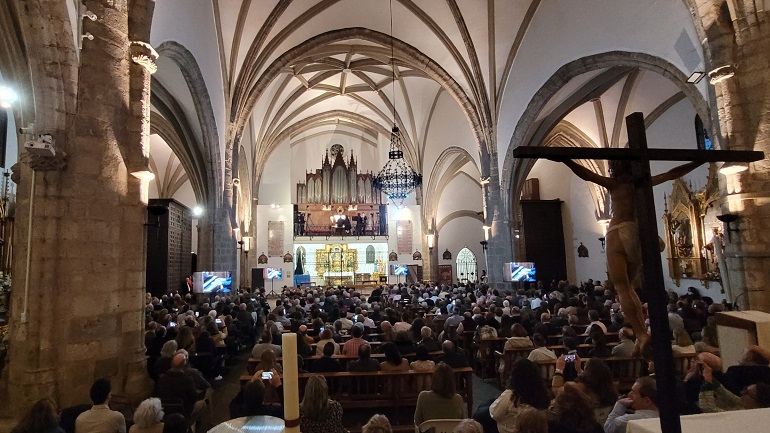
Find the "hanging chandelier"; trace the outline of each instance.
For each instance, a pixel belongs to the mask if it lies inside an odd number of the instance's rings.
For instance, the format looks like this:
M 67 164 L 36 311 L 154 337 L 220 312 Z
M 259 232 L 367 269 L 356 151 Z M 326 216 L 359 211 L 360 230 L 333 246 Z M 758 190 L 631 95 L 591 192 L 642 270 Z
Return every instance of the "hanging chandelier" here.
M 389 155 L 389 160 L 373 180 L 373 185 L 385 193 L 390 200 L 400 207 L 411 192 L 421 185 L 422 180 L 422 176 L 414 171 L 404 159 L 401 147 L 401 135 L 398 127 L 395 124 L 392 128 Z
M 373 186 L 386 194 L 387 198 L 398 207 L 402 207 L 404 199 L 422 183 L 422 175 L 414 171 L 403 157 L 401 134 L 399 129 L 396 125 L 396 99 L 395 84 L 396 80 L 394 50 L 392 0 L 390 4 L 391 62 L 392 72 L 393 106 L 393 127 L 391 133 L 389 156 L 388 162 L 373 179 Z

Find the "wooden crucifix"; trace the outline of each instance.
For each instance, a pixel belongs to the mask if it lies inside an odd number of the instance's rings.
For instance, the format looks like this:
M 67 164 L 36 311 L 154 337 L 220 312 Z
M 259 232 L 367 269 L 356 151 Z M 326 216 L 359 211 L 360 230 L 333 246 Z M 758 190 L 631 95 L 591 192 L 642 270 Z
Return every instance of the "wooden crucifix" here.
M 648 298 L 648 312 L 652 333 L 651 342 L 654 349 L 652 355 L 655 368 L 661 428 L 663 433 L 682 433 L 676 406 L 676 392 L 671 336 L 667 314 L 667 299 L 660 256 L 660 248 L 652 187 L 660 182 L 682 176 L 700 164 L 708 162 L 753 162 L 764 158 L 763 152 L 755 151 L 662 149 L 648 149 L 643 114 L 638 112 L 628 116 L 626 120 L 629 148 L 580 148 L 520 146 L 513 151 L 513 158 L 543 158 L 565 162 L 579 177 L 609 188 L 613 202 L 627 202 L 625 211 L 634 213 L 616 225 L 614 236 L 615 248 L 640 250 L 643 278 L 642 287 Z M 626 185 L 620 185 L 617 172 L 610 179 L 600 176 L 581 167 L 572 161 L 579 159 L 625 161 L 631 172 L 619 174 L 627 176 Z M 650 171 L 650 162 L 657 160 L 689 162 L 654 178 Z M 640 302 L 632 287 L 630 291 L 619 295 L 623 309 L 634 309 Z M 625 283 L 633 282 L 635 270 L 633 265 L 625 262 Z M 637 252 L 625 253 L 621 251 L 619 255 L 627 260 Z M 608 267 L 613 266 L 610 262 L 610 240 L 608 235 Z M 649 338 L 644 330 L 634 329 L 643 338 Z M 617 285 L 610 268 L 610 281 Z M 638 241 L 639 248 L 633 245 Z M 614 227 L 611 221 L 610 230 Z

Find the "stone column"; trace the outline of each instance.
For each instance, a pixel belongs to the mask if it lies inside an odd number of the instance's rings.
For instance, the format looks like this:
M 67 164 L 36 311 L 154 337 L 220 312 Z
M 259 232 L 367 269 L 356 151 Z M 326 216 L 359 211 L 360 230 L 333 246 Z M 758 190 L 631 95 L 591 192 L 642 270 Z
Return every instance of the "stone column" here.
M 69 113 L 67 130 L 57 142 L 57 150 L 66 155 L 66 165 L 53 172 L 32 171 L 22 163 L 21 177 L 19 226 L 25 226 L 29 218 L 30 185 L 35 184 L 33 224 L 28 296 L 29 304 L 23 308 L 23 291 L 14 291 L 13 338 L 9 369 L 13 402 L 19 409 L 42 397 L 53 396 L 61 408 L 87 400 L 90 385 L 97 378 L 111 378 L 114 394 L 139 393 L 146 390 L 146 372 L 142 358 L 145 240 L 145 207 L 142 201 L 143 181 L 131 175 L 146 156 L 146 113 L 144 102 L 132 100 L 132 83 L 138 93 L 144 95 L 140 80 L 131 78 L 143 67 L 131 64 L 129 29 L 129 8 L 126 0 L 105 2 L 90 0 L 83 3 L 99 19 L 84 26 L 95 38 L 84 42 L 77 79 L 77 109 Z M 26 232 L 20 231 L 16 241 L 21 247 L 15 259 L 14 275 L 25 275 Z M 48 25 L 70 26 L 65 20 Z
M 748 308 L 770 312 L 770 236 L 770 163 L 767 158 L 770 154 L 770 80 L 770 13 L 754 9 L 754 3 L 738 1 L 731 5 L 729 17 L 723 16 L 725 9 L 702 7 L 700 18 L 704 24 L 713 23 L 712 28 L 729 29 L 708 40 L 706 48 L 712 54 L 710 78 L 714 88 L 722 136 L 722 148 L 739 150 L 757 150 L 765 152 L 766 159 L 750 164 L 749 170 L 736 175 L 720 176 L 723 195 L 722 212 L 737 214 L 740 219 L 731 226 L 741 231 L 730 233 L 730 241 L 726 248 L 728 276 L 741 309 Z
M 502 201 L 496 154 L 490 160 L 490 170 L 489 181 L 483 185 L 484 195 L 485 225 L 490 226 L 486 260 L 488 280 L 490 287 L 500 290 L 506 290 L 511 288 L 510 283 L 503 282 L 503 263 L 512 261 L 512 246 L 509 225 L 509 221 L 505 220 L 504 206 L 510 206 Z

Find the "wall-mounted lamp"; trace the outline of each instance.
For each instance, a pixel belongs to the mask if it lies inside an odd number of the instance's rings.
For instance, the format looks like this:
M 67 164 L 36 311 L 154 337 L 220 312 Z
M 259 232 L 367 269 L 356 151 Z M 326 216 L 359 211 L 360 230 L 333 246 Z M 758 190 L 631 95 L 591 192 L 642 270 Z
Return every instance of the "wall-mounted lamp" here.
M 490 183 L 490 177 L 487 176 L 480 179 L 480 183 L 481 185 L 485 185 Z
M 435 235 L 433 234 L 427 234 L 426 236 L 429 249 L 432 253 L 432 251 L 435 245 Z
M 748 163 L 740 162 L 728 162 L 723 165 L 719 170 L 720 173 L 724 175 L 731 175 L 743 172 L 748 170 Z
M 601 219 L 596 222 L 602 227 L 602 237 L 606 237 L 607 232 L 610 221 L 610 219 Z
M 0 86 L 0 108 L 10 108 L 17 99 L 18 98 L 15 92 L 11 88 L 3 86 Z
M 483 251 L 486 252 L 488 248 L 488 241 L 484 240 L 486 241 L 480 241 L 481 246 Z
M 488 241 L 489 239 L 489 234 L 492 226 L 484 225 L 483 224 L 484 236 L 485 241 Z
M 731 239 L 730 232 L 738 232 L 741 230 L 738 228 L 731 228 L 730 224 L 738 220 L 740 216 L 736 214 L 728 214 L 717 215 L 717 219 L 724 223 L 724 230 L 727 235 L 728 241 L 732 240 Z
M 605 249 L 606 241 L 606 237 L 603 236 L 598 238 L 598 239 L 601 243 L 602 247 L 602 252 L 603 252 L 607 251 Z
M 203 213 L 203 208 L 200 206 L 195 206 L 193 209 L 192 213 L 195 218 L 200 217 Z
M 250 250 L 250 244 L 252 237 L 248 236 L 244 236 L 241 241 L 242 243 L 242 247 L 244 254 L 248 255 L 248 254 Z

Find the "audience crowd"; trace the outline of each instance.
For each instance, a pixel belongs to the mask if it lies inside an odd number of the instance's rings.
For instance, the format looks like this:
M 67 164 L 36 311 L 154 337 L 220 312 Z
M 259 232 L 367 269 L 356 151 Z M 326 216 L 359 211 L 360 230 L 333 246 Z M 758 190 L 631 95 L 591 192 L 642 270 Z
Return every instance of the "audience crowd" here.
M 484 286 L 411 285 L 381 286 L 365 297 L 353 288 L 285 288 L 271 308 L 263 293 L 221 294 L 208 299 L 174 293 L 158 298 L 147 295 L 145 343 L 149 374 L 155 381 L 154 397 L 141 403 L 130 421 L 130 433 L 180 431 L 198 425 L 203 414 L 212 412 L 212 387 L 225 373 L 229 360 L 249 349 L 256 370 L 229 405 L 231 417 L 269 415 L 282 418 L 282 332 L 296 332 L 299 373 L 309 372 L 300 406 L 300 420 L 302 432 L 344 433 L 343 406 L 334 399 L 337 389 L 322 375 L 336 372 L 413 371 L 433 373 L 417 376 L 420 391 L 414 414 L 414 425 L 437 419 L 457 419 L 457 433 L 587 432 L 624 433 L 629 420 L 658 417 L 658 401 L 653 364 L 622 396 L 605 359 L 635 357 L 634 331 L 624 321 L 616 295 L 609 284 L 589 281 L 577 287 L 566 282 L 534 283 L 528 288 L 502 293 Z M 670 292 L 668 315 L 673 353 L 694 357 L 690 369 L 678 385 L 676 399 L 680 414 L 770 407 L 770 352 L 754 345 L 747 348 L 741 363 L 725 369 L 721 361 L 714 314 L 726 308 L 692 289 L 684 297 Z M 101 378 L 91 388 L 91 404 L 57 411 L 47 399 L 35 404 L 12 432 L 126 432 L 126 416 L 110 409 L 111 383 Z M 454 369 L 473 366 L 478 374 L 491 373 L 505 378 L 505 389 L 496 399 L 481 403 L 472 415 L 457 388 Z M 363 427 L 363 432 L 382 433 L 392 429 L 387 417 L 376 414 Z M 527 356 L 510 365 L 495 360 L 494 347 L 501 351 L 526 351 Z M 556 364 L 551 384 L 542 380 L 537 365 L 544 362 Z

